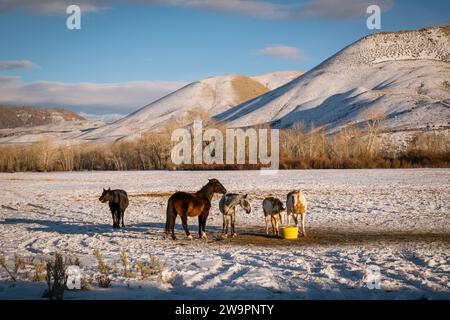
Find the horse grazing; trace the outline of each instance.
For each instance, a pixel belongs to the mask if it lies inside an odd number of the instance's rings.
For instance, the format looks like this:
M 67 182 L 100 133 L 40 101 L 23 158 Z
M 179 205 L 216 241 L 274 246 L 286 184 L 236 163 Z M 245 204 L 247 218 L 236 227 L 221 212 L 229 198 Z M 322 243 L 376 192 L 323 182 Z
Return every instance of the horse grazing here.
M 298 215 L 302 216 L 301 217 L 302 227 L 303 236 L 306 236 L 305 225 L 305 219 L 307 208 L 307 202 L 305 196 L 300 190 L 296 190 L 288 193 L 286 202 L 287 218 L 288 226 L 290 223 L 290 216 L 292 215 L 294 219 L 295 224 L 298 225 Z
M 223 224 L 222 237 L 226 239 L 228 232 L 228 226 L 231 219 L 231 231 L 232 237 L 236 237 L 238 235 L 235 231 L 236 208 L 239 204 L 245 211 L 248 215 L 251 211 L 251 205 L 247 198 L 248 195 L 246 193 L 245 195 L 233 193 L 228 193 L 221 197 L 219 204 L 219 208 L 223 216 Z
M 263 208 L 265 220 L 266 230 L 266 234 L 269 235 L 268 226 L 268 219 L 270 215 L 271 220 L 272 230 L 275 235 L 279 236 L 279 220 L 282 224 L 283 222 L 282 216 L 281 212 L 285 210 L 282 203 L 279 199 L 271 197 L 263 199 Z
M 189 232 L 186 218 L 198 216 L 199 226 L 199 238 L 206 238 L 206 234 L 205 230 L 206 222 L 211 206 L 211 200 L 215 192 L 216 193 L 226 194 L 226 188 L 216 179 L 209 179 L 208 183 L 195 193 L 177 192 L 170 197 L 168 201 L 166 213 L 166 223 L 165 230 L 166 234 L 171 233 L 173 239 L 176 239 L 174 231 L 175 227 L 175 223 L 177 215 L 180 215 L 183 227 L 189 240 L 193 239 Z
M 121 226 L 125 228 L 124 221 L 124 213 L 129 204 L 127 192 L 123 190 L 111 190 L 110 188 L 107 190 L 103 189 L 103 192 L 99 199 L 103 203 L 108 202 L 112 214 L 113 224 L 113 228 L 120 228 L 120 220 L 121 222 Z

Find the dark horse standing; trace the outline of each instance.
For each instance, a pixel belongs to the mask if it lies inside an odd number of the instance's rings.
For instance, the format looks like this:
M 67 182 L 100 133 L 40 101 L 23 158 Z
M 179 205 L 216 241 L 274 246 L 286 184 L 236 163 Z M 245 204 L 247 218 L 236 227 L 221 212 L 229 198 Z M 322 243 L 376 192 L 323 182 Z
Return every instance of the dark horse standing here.
M 103 189 L 103 192 L 99 199 L 102 203 L 109 202 L 109 206 L 112 214 L 113 224 L 113 228 L 120 228 L 120 221 L 122 227 L 125 227 L 124 222 L 124 214 L 125 210 L 128 206 L 129 203 L 128 198 L 126 191 L 117 189 L 118 190 L 111 190 L 110 188 L 107 190 Z
M 199 226 L 199 238 L 206 238 L 205 228 L 207 219 L 211 205 L 211 200 L 215 192 L 223 194 L 227 192 L 225 187 L 216 179 L 209 179 L 208 183 L 195 193 L 177 192 L 175 193 L 169 198 L 166 213 L 167 213 L 165 230 L 167 234 L 171 233 L 173 239 L 176 239 L 174 231 L 175 225 L 175 221 L 178 214 L 182 220 L 182 224 L 188 238 L 189 239 L 193 239 L 189 232 L 186 218 L 198 216 Z

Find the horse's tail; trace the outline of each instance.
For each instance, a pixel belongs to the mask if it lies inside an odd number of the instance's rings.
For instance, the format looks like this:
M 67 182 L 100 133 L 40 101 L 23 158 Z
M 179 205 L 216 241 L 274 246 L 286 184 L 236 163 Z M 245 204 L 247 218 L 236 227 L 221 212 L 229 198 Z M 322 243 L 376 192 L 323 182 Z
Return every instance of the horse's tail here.
M 166 211 L 166 221 L 165 230 L 166 234 L 169 234 L 171 230 L 173 230 L 175 222 L 175 216 L 176 218 L 174 211 L 173 200 L 170 198 L 169 198 Z

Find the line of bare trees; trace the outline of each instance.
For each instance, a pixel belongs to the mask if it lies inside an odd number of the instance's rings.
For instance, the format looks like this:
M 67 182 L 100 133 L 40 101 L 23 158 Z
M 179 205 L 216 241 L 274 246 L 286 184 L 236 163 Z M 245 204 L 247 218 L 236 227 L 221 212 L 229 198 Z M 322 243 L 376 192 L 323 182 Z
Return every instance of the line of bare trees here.
M 282 131 L 280 137 L 280 165 L 282 169 L 337 169 L 360 168 L 403 168 L 426 167 L 450 167 L 450 136 L 448 132 L 422 132 L 413 134 L 402 145 L 383 135 L 374 127 L 362 130 L 356 127 L 348 127 L 333 135 L 328 135 L 320 130 L 311 130 L 306 132 L 299 126 L 294 128 Z
M 300 126 L 280 131 L 280 165 L 281 169 L 358 168 L 400 168 L 423 167 L 450 167 L 450 135 L 445 132 L 418 133 L 412 136 L 400 150 L 398 145 L 383 138 L 378 131 L 377 125 L 362 130 L 355 127 L 349 127 L 331 136 L 322 130 L 306 130 Z M 148 133 L 133 141 L 122 141 L 108 144 L 88 143 L 69 145 L 57 145 L 49 141 L 45 141 L 29 145 L 0 146 L 0 172 L 40 171 L 122 170 L 182 169 L 255 169 L 259 166 L 231 165 L 197 166 L 174 166 L 170 160 L 170 154 L 173 144 L 170 139 L 170 132 L 164 133 Z
M 15 145 L 0 147 L 0 171 L 5 172 L 36 171 L 42 172 L 53 171 L 110 170 L 139 170 L 162 169 L 167 168 L 171 144 L 169 135 L 160 134 L 147 134 L 133 141 L 126 141 L 107 144 L 101 144 L 89 143 L 69 145 L 57 145 L 48 140 L 36 143 L 32 145 Z

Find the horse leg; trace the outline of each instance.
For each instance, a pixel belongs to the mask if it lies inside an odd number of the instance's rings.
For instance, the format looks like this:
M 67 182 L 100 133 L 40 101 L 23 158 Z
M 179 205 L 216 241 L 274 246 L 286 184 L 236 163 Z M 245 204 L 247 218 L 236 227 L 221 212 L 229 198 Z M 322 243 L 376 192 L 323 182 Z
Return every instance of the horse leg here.
M 174 214 L 172 218 L 170 219 L 172 219 L 171 224 L 171 228 L 170 226 L 171 230 L 169 231 L 171 231 L 171 235 L 173 240 L 176 240 L 175 231 L 175 223 L 177 215 L 177 214 L 175 211 Z
M 116 212 L 116 228 L 120 228 L 120 220 L 121 214 L 119 210 L 117 211 Z
M 281 217 L 281 213 L 278 218 L 278 220 L 275 216 L 275 231 L 274 231 L 277 237 L 278 235 L 279 237 L 279 230 L 278 226 L 279 224 L 279 220 L 281 219 L 280 215 Z
M 113 223 L 113 228 L 117 227 L 116 226 L 115 221 L 115 212 L 113 211 L 111 211 Z
M 306 237 L 305 224 L 305 216 L 307 216 L 303 213 L 301 214 L 302 224 L 303 236 Z
M 298 213 L 293 213 L 293 217 L 296 227 L 298 224 Z
M 201 213 L 198 217 L 198 227 L 199 239 L 203 238 L 202 237 L 202 233 L 203 219 L 202 214 Z
M 268 216 L 266 214 L 265 218 L 266 234 L 267 236 L 269 234 L 268 227 Z
M 125 227 L 124 222 L 124 211 L 125 210 L 121 211 L 121 216 L 120 214 L 121 218 L 121 226 L 124 227 Z
M 188 229 L 187 220 L 187 216 L 185 217 L 181 216 L 182 221 L 182 225 L 185 232 L 187 236 L 188 240 L 192 240 L 192 236 L 191 236 L 189 231 Z
M 237 233 L 235 231 L 236 212 L 236 210 L 234 207 L 233 212 L 231 218 L 231 230 L 232 236 L 233 238 L 237 236 Z
M 223 218 L 223 222 L 222 237 L 225 238 L 227 237 L 228 229 L 228 217 L 229 219 L 228 215 L 225 215 L 224 213 Z
M 200 234 L 200 238 L 205 239 L 207 239 L 206 230 L 205 230 L 207 218 L 208 217 L 208 213 L 207 212 L 203 212 L 200 216 L 202 217 L 201 219 L 202 221 L 201 228 L 199 224 L 199 228 L 201 231 L 199 230 Z
M 114 228 L 119 228 L 119 222 L 120 216 L 120 212 L 116 210 L 115 212 L 114 210 Z
M 271 215 L 271 221 L 272 233 L 276 234 L 275 233 L 275 216 Z
M 291 212 L 290 207 L 287 202 L 286 207 L 286 221 L 284 221 L 288 224 L 285 224 L 289 226 L 290 224 L 290 216 Z

